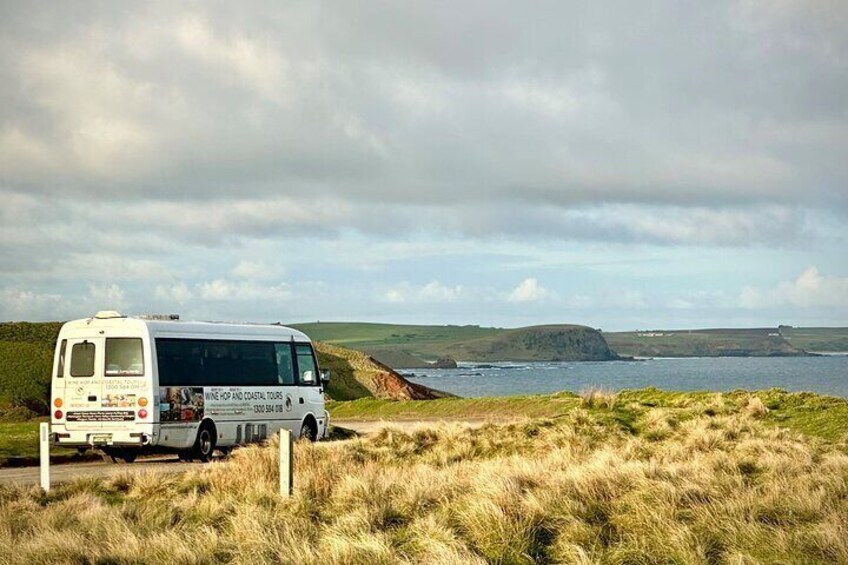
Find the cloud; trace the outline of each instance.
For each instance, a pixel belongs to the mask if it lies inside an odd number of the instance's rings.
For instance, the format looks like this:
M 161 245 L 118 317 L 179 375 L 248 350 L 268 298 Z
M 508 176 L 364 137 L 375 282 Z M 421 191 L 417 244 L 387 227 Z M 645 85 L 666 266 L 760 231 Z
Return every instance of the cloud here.
M 283 269 L 278 267 L 273 268 L 263 261 L 259 260 L 242 260 L 231 270 L 231 274 L 238 279 L 257 280 L 266 280 L 270 278 L 278 277 L 283 274 Z
M 292 296 L 291 290 L 287 284 L 283 283 L 276 285 L 262 285 L 244 281 L 235 282 L 224 279 L 215 279 L 215 280 L 198 284 L 198 295 L 201 299 L 211 301 L 250 301 L 261 302 L 265 301 L 273 303 L 290 300 Z
M 515 201 L 560 207 L 623 204 L 721 207 L 773 203 L 818 207 L 837 203 L 844 213 L 846 168 L 841 150 L 848 136 L 841 96 L 848 84 L 842 61 L 847 45 L 839 24 L 847 11 L 839 2 L 793 3 L 780 17 L 751 3 L 721 2 L 710 8 L 669 6 L 646 19 L 638 8 L 594 9 L 566 4 L 535 11 L 504 5 L 473 11 L 475 16 L 447 20 L 439 9 L 417 3 L 377 9 L 355 2 L 328 13 L 314 5 L 247 2 L 231 7 L 158 4 L 139 9 L 75 10 L 55 4 L 47 9 L 21 4 L 5 13 L 0 64 L 0 184 L 12 190 L 62 194 L 197 202 L 232 194 L 234 187 L 248 200 L 309 195 L 356 202 L 444 206 L 445 202 Z
M 386 289 L 382 291 L 382 300 L 391 303 L 437 303 L 452 302 L 457 300 L 464 296 L 464 288 L 459 285 L 451 287 L 443 284 L 436 280 L 434 280 L 424 285 L 414 285 L 407 283 L 400 284 Z
M 822 275 L 815 266 L 810 266 L 799 275 L 794 281 L 782 282 L 777 287 L 770 289 L 761 289 L 754 287 L 744 287 L 739 296 L 739 305 L 743 308 L 749 309 L 770 308 L 785 306 L 789 306 L 805 308 L 814 307 L 848 307 L 848 277 Z
M 38 319 L 43 320 L 50 320 L 61 319 L 66 307 L 65 299 L 60 294 L 51 294 L 39 293 L 28 290 L 7 287 L 0 289 L 0 311 L 2 320 L 19 321 Z
M 287 301 L 276 317 L 296 309 L 307 317 L 328 303 L 366 318 L 401 304 L 446 304 L 451 308 L 408 307 L 409 316 L 452 314 L 475 293 L 504 303 L 515 280 L 534 272 L 562 293 L 546 300 L 584 312 L 619 299 L 625 307 L 698 311 L 699 302 L 652 274 L 663 290 L 606 297 L 598 288 L 627 288 L 631 281 L 602 278 L 570 290 L 571 270 L 511 266 L 545 246 L 576 249 L 587 256 L 662 254 L 680 260 L 712 250 L 733 262 L 745 251 L 788 250 L 793 269 L 814 262 L 824 271 L 841 267 L 839 260 L 799 259 L 797 253 L 845 248 L 848 207 L 848 116 L 845 112 L 848 7 L 844 2 L 721 0 L 708 6 L 662 2 L 648 13 L 639 5 L 563 3 L 532 8 L 497 2 L 461 12 L 419 1 L 374 4 L 355 0 L 324 11 L 319 3 L 278 3 L 249 0 L 235 4 L 51 5 L 16 3 L 3 11 L 0 30 L 0 287 L 21 298 L 19 308 L 7 297 L 0 318 L 30 312 L 47 318 L 89 307 L 88 285 L 120 285 L 125 305 L 147 311 L 153 298 L 209 317 L 239 315 L 243 308 L 264 316 L 263 300 Z M 771 290 L 754 289 L 750 302 L 774 300 Z M 420 281 L 422 271 L 432 283 L 391 285 L 372 281 Z M 319 293 L 312 279 L 330 281 Z
M 541 286 L 535 278 L 526 278 L 508 294 L 507 300 L 514 302 L 537 302 L 544 301 L 556 295 L 553 292 Z
M 182 282 L 171 285 L 157 285 L 155 291 L 155 297 L 159 300 L 167 302 L 174 302 L 178 304 L 183 304 L 192 299 L 194 295 L 187 285 Z

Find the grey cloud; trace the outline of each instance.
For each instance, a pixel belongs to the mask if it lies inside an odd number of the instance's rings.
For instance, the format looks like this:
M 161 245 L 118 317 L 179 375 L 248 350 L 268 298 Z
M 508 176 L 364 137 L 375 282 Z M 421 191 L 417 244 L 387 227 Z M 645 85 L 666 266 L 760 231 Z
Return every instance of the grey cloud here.
M 845 209 L 846 159 L 846 41 L 837 22 L 846 21 L 842 2 L 766 4 L 725 2 L 695 7 L 676 4 L 575 6 L 543 2 L 531 7 L 505 3 L 433 4 L 352 2 L 333 6 L 322 3 L 109 7 L 97 10 L 57 5 L 15 6 L 2 29 L 0 137 L 0 178 L 10 189 L 93 198 L 200 200 L 237 194 L 257 199 L 308 194 L 375 203 L 444 205 L 460 202 L 523 200 L 566 207 L 615 202 L 717 207 L 769 203 Z
M 812 244 L 820 239 L 808 212 L 780 205 L 723 207 L 650 206 L 631 204 L 604 204 L 564 208 L 518 201 L 471 204 L 459 202 L 447 206 L 366 202 L 327 197 L 313 198 L 277 197 L 261 199 L 210 199 L 192 202 L 148 201 L 107 201 L 94 204 L 74 198 L 49 198 L 13 194 L 9 199 L 14 205 L 4 219 L 0 251 L 12 257 L 43 250 L 42 259 L 64 264 L 70 252 L 83 264 L 86 256 L 118 254 L 140 261 L 145 257 L 172 253 L 182 246 L 214 247 L 223 244 L 237 246 L 247 242 L 309 238 L 337 239 L 352 230 L 369 237 L 394 238 L 428 234 L 439 238 L 458 239 L 484 239 L 501 236 L 526 241 L 542 239 L 583 241 L 647 243 L 665 245 L 700 245 L 790 247 Z

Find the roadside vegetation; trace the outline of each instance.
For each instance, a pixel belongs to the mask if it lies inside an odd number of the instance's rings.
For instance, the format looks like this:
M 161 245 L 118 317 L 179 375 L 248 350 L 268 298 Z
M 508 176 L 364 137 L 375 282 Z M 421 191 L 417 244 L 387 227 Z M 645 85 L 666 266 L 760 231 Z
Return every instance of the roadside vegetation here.
M 23 420 L 47 413 L 49 402 L 50 373 L 53 360 L 53 350 L 61 323 L 57 322 L 37 323 L 18 322 L 14 323 L 0 323 L 0 421 Z
M 276 444 L 238 449 L 229 460 L 178 476 L 125 474 L 108 480 L 81 479 L 44 494 L 35 488 L 0 487 L 0 563 L 273 563 L 321 564 L 458 563 L 700 563 L 848 563 L 848 447 L 844 441 L 814 438 L 767 422 L 776 411 L 801 410 L 785 392 L 679 395 L 647 390 L 617 394 L 594 391 L 568 398 L 568 409 L 555 416 L 470 428 L 454 423 L 408 433 L 389 428 L 372 437 L 295 446 L 295 495 L 289 499 L 277 497 Z

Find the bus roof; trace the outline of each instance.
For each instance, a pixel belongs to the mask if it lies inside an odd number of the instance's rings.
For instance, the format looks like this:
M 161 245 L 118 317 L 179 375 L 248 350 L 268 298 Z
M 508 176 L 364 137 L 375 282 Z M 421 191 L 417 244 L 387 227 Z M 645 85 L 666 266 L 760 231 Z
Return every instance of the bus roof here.
M 81 334 L 96 330 L 128 331 L 137 332 L 146 330 L 153 339 L 159 337 L 197 339 L 232 339 L 236 340 L 255 339 L 260 340 L 311 341 L 307 335 L 295 329 L 275 324 L 234 323 L 148 319 L 115 315 L 107 317 L 98 316 L 70 321 L 63 325 L 61 333 Z

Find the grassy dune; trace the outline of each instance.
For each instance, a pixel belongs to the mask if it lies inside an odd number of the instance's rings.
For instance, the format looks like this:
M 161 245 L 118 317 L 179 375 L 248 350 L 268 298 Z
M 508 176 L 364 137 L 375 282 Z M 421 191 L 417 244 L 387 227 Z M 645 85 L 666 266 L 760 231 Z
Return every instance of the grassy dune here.
M 736 391 L 727 393 L 699 392 L 671 392 L 652 388 L 622 391 L 616 395 L 617 402 L 608 412 L 607 417 L 614 418 L 620 425 L 631 426 L 645 409 L 652 408 L 670 410 L 685 418 L 691 415 L 693 406 L 710 405 L 715 402 L 740 403 L 754 396 L 769 409 L 761 421 L 767 425 L 785 427 L 811 436 L 833 441 L 848 441 L 848 399 L 828 397 L 806 392 L 794 393 L 778 389 L 752 392 Z M 495 421 L 506 421 L 529 417 L 540 418 L 555 418 L 579 407 L 586 402 L 581 396 L 568 392 L 560 392 L 556 394 L 473 398 L 454 398 L 425 401 L 395 401 L 371 399 L 362 399 L 346 402 L 328 402 L 327 406 L 334 420 L 378 420 L 483 419 Z
M 848 563 L 848 447 L 763 423 L 772 412 L 758 396 L 714 394 L 670 400 L 675 406 L 650 405 L 652 400 L 591 393 L 576 401 L 578 406 L 557 417 L 470 430 L 454 423 L 412 433 L 388 430 L 372 438 L 295 447 L 296 494 L 290 499 L 277 498 L 276 445 L 239 449 L 228 462 L 181 476 L 121 476 L 107 481 L 81 480 L 44 495 L 36 489 L 0 487 L 0 563 L 360 563 L 372 565 L 387 563 Z

